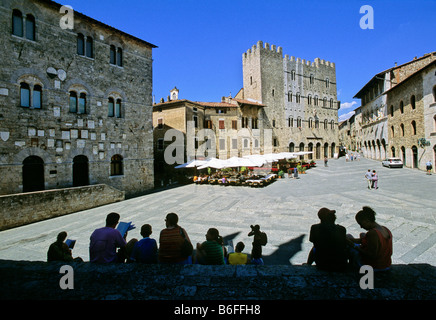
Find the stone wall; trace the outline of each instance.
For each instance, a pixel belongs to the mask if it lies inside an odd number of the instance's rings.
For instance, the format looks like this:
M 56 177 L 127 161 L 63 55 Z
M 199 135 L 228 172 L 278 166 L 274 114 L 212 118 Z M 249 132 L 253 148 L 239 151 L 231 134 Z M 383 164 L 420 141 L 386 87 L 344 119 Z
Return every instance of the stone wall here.
M 0 177 L 0 194 L 6 194 L 71 187 L 89 184 L 107 184 L 126 192 L 127 197 L 143 194 L 154 187 L 153 166 L 152 101 L 152 51 L 153 45 L 79 13 L 80 8 L 74 8 L 74 30 L 62 29 L 59 23 L 64 14 L 60 13 L 60 5 L 52 1 L 42 0 L 16 1 L 6 0 L 0 2 L 0 47 L 4 53 L 0 63 Z M 20 11 L 24 27 L 32 16 L 35 21 L 35 36 L 33 40 L 12 33 L 13 10 Z M 44 165 L 38 172 L 38 179 L 25 179 L 23 174 L 24 160 L 37 158 Z M 86 41 L 91 40 L 92 55 L 78 53 L 81 34 Z M 122 64 L 113 64 L 110 59 L 111 46 L 122 49 Z M 112 101 L 120 101 L 121 114 L 113 115 L 108 111 Z M 114 157 L 121 159 L 122 171 L 113 172 Z M 29 87 L 29 103 L 21 99 L 24 87 Z M 77 105 L 77 101 L 84 101 L 85 110 L 70 108 L 70 104 Z M 27 188 L 27 180 L 38 180 L 37 188 Z M 40 92 L 41 102 L 38 106 L 35 93 Z
M 115 202 L 124 200 L 125 193 L 103 184 L 89 186 L 61 189 L 0 196 L 0 230 L 3 230 L 35 222 L 88 209 L 99 206 Z
M 356 272 L 332 273 L 321 271 L 313 266 L 294 265 L 254 266 L 151 265 L 125 264 L 101 265 L 83 262 L 69 263 L 73 270 L 59 272 L 64 263 L 58 262 L 49 263 L 43 262 L 14 261 L 0 260 L 0 299 L 65 300 L 218 300 L 358 300 L 362 299 L 377 300 L 434 300 L 436 296 L 436 267 L 426 264 L 394 265 L 390 271 L 385 273 L 374 273 L 374 289 L 362 289 L 359 284 L 364 275 Z M 60 289 L 60 282 L 70 285 L 73 289 Z M 175 312 L 166 308 L 162 312 Z M 66 276 L 70 277 L 67 282 Z

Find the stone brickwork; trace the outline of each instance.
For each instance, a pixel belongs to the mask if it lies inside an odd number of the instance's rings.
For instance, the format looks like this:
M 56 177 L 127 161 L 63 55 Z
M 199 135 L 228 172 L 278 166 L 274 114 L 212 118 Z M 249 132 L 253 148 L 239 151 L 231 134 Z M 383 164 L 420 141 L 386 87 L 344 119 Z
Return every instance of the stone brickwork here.
M 282 48 L 260 41 L 242 55 L 243 73 L 244 99 L 258 102 L 267 106 L 264 110 L 265 114 L 264 123 L 265 128 L 273 128 L 273 152 L 294 151 L 311 151 L 315 153 L 306 157 L 317 159 L 334 156 L 338 149 L 338 110 L 340 103 L 337 99 L 337 90 L 335 64 L 318 58 L 313 62 L 287 55 L 283 58 Z
M 125 193 L 103 184 L 98 185 L 70 188 L 25 193 L 0 196 L 0 230 L 3 230 L 28 224 L 63 215 L 72 213 L 116 202 L 125 200 Z
M 52 1 L 40 0 L 23 1 L 5 0 L 0 3 L 0 45 L 2 52 L 0 77 L 0 194 L 7 194 L 103 183 L 125 191 L 127 196 L 142 194 L 153 187 L 152 82 L 152 50 L 156 46 L 74 11 L 74 29 L 61 29 L 60 20 L 65 14 L 60 12 L 61 5 Z M 25 30 L 19 33 L 20 26 Z
M 60 268 L 67 263 L 57 262 L 50 263 L 42 262 L 14 261 L 0 260 L 0 299 L 7 300 L 153 300 L 152 308 L 156 308 L 156 300 L 165 300 L 169 302 L 158 313 L 165 318 L 170 318 L 174 313 L 174 308 L 170 308 L 169 300 L 180 307 L 184 300 L 239 300 L 238 304 L 246 300 L 280 300 L 280 306 L 285 311 L 283 304 L 288 300 L 435 300 L 435 267 L 427 264 L 393 265 L 392 270 L 386 273 L 374 273 L 374 289 L 362 289 L 359 284 L 363 274 L 352 272 L 341 273 L 320 271 L 315 267 L 296 265 L 243 266 L 165 265 L 120 264 L 102 265 L 87 263 L 69 263 L 73 270 L 73 289 L 62 290 L 60 286 L 61 278 L 69 272 L 60 273 Z M 262 314 L 271 317 L 271 310 L 263 310 Z

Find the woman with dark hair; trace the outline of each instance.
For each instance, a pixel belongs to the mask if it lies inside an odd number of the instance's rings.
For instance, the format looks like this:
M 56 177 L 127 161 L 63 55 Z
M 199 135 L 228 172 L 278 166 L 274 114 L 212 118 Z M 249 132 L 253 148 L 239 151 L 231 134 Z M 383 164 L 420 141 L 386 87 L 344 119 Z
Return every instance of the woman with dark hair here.
M 369 265 L 374 268 L 375 271 L 388 270 L 390 267 L 392 262 L 391 258 L 392 254 L 392 234 L 389 229 L 377 223 L 375 217 L 376 213 L 372 208 L 365 206 L 356 214 L 355 219 L 362 229 L 367 230 L 367 233 L 362 233 L 358 239 L 354 238 L 350 235 L 347 236 L 350 242 L 355 248 L 353 256 L 354 260 L 354 265 L 359 267 L 363 265 Z
M 168 213 L 165 220 L 166 224 L 166 228 L 161 231 L 159 241 L 159 246 L 158 259 L 160 263 L 187 264 L 192 263 L 192 255 L 185 256 L 183 252 L 183 247 L 186 240 L 189 244 L 191 243 L 187 233 L 183 228 L 178 225 L 178 218 L 177 214 L 173 213 Z
M 199 242 L 197 245 L 196 262 L 200 264 L 213 265 L 220 265 L 225 264 L 224 258 L 225 254 L 223 246 L 223 238 L 219 235 L 219 231 L 214 228 L 210 228 L 206 235 L 206 241 L 200 244 Z

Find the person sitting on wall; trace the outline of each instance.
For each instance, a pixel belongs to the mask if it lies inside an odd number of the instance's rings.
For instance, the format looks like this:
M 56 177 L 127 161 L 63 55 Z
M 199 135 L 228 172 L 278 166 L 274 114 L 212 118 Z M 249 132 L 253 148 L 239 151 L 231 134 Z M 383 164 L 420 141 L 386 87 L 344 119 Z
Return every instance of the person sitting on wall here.
M 374 268 L 375 271 L 382 271 L 389 270 L 392 262 L 391 258 L 393 250 L 392 249 L 392 234 L 389 229 L 376 223 L 375 218 L 376 213 L 373 209 L 365 205 L 356 215 L 355 218 L 360 227 L 368 231 L 367 233 L 361 233 L 359 238 L 355 238 L 350 235 L 346 235 L 353 248 L 351 251 L 352 264 L 355 268 L 359 268 L 363 265 L 369 265 Z
M 55 261 L 62 261 L 66 262 L 77 261 L 83 261 L 80 257 L 76 258 L 72 258 L 72 252 L 68 245 L 64 242 L 67 237 L 67 232 L 63 231 L 57 235 L 57 239 L 56 242 L 52 243 L 49 248 L 47 254 L 47 260 L 48 262 Z
M 93 232 L 90 238 L 90 244 L 89 248 L 90 256 L 90 262 L 103 263 L 124 262 L 126 254 L 126 241 L 121 234 L 119 230 L 115 229 L 119 221 L 120 217 L 119 213 L 112 212 L 107 215 L 105 227 L 97 229 Z M 117 252 L 117 248 L 121 248 L 118 254 Z
M 336 211 L 325 208 L 321 208 L 318 212 L 320 223 L 311 226 L 309 241 L 313 243 L 313 247 L 310 252 L 307 260 L 307 264 L 310 265 L 315 261 L 317 268 L 329 271 L 346 271 L 348 260 L 346 230 L 343 226 L 335 224 L 336 217 L 335 215 Z
M 150 236 L 152 233 L 152 226 L 148 224 L 144 224 L 141 228 L 141 232 L 140 232 L 143 237 L 144 238 L 135 243 L 133 248 L 132 253 L 130 260 L 136 262 L 150 264 L 154 264 L 158 262 L 157 255 L 158 257 L 158 250 L 157 243 L 155 239 L 151 239 Z
M 242 265 L 249 264 L 249 262 L 248 255 L 241 252 L 245 249 L 245 244 L 242 242 L 238 242 L 235 248 L 235 252 L 229 254 L 228 257 L 228 261 L 230 265 Z
M 223 246 L 223 239 L 219 234 L 218 230 L 214 228 L 210 228 L 207 232 L 206 237 L 206 241 L 200 244 L 201 243 L 197 243 L 196 262 L 200 264 L 211 265 L 221 265 L 225 264 L 224 255 L 225 257 L 225 252 Z

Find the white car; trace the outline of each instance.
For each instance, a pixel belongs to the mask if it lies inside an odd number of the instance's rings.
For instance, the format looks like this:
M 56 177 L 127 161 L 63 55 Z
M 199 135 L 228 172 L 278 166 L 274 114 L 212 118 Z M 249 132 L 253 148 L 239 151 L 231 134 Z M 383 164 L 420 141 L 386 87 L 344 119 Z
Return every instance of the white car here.
M 397 167 L 397 168 L 401 168 L 403 167 L 403 163 L 401 159 L 397 158 L 387 158 L 382 161 L 382 165 L 390 168 Z

